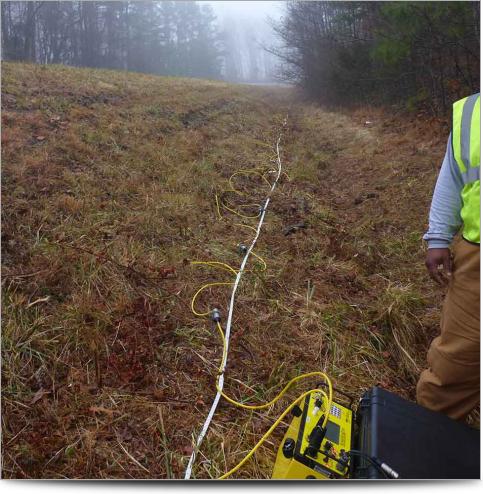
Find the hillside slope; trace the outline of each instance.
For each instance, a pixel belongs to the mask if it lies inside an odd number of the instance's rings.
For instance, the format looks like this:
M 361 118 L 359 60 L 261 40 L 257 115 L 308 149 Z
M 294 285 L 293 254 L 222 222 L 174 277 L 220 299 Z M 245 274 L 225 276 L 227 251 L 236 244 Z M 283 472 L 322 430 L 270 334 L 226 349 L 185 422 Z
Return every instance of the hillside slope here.
M 250 241 L 255 219 L 240 218 L 228 210 L 217 211 L 215 193 L 238 211 L 241 203 L 260 203 L 267 194 L 267 182 L 257 173 L 234 175 L 232 183 L 247 196 L 228 193 L 230 175 L 240 170 L 257 171 L 267 178 L 274 166 L 274 145 L 286 115 L 289 122 L 282 139 L 283 177 L 273 197 L 256 251 L 268 264 L 265 272 L 253 258 L 237 296 L 226 386 L 229 395 L 263 401 L 271 399 L 286 380 L 304 371 L 325 370 L 339 387 L 357 396 L 367 387 L 378 383 L 411 399 L 428 343 L 437 330 L 440 294 L 431 287 L 424 272 L 421 236 L 446 137 L 441 122 L 417 122 L 372 111 L 349 114 L 329 112 L 297 100 L 290 90 L 229 85 L 221 83 L 94 70 L 3 64 L 2 112 L 3 412 L 3 476 L 27 478 L 181 478 L 191 452 L 192 435 L 199 430 L 211 403 L 221 349 L 217 334 L 207 319 L 196 317 L 190 310 L 191 297 L 203 283 L 230 280 L 229 273 L 190 264 L 194 260 L 215 260 L 237 267 L 242 259 L 236 245 Z M 271 424 L 283 404 L 265 413 L 247 413 L 222 402 L 193 471 L 197 478 L 217 477 L 235 464 Z M 282 427 L 237 475 L 246 478 L 268 478 Z M 223 285 L 200 297 L 197 308 L 227 307 L 229 289 Z M 257 212 L 254 207 L 243 210 L 246 216 Z

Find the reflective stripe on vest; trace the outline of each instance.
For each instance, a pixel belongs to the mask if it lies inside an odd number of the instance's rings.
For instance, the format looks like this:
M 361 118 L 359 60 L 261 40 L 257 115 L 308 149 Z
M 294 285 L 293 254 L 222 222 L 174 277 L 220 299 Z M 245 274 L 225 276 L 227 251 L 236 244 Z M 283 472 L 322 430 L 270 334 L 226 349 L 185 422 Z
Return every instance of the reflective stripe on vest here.
M 461 211 L 461 217 L 463 221 L 463 237 L 474 243 L 480 243 L 480 94 L 475 94 L 456 102 L 453 106 L 453 124 L 452 137 L 453 153 L 463 179 L 464 186 L 461 193 L 463 205 Z

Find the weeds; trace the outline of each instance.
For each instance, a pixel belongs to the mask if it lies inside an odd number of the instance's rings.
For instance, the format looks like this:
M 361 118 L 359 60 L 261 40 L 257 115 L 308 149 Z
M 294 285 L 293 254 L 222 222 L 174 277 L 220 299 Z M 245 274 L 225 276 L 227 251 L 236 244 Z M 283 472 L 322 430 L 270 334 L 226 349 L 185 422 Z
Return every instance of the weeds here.
M 256 250 L 268 264 L 265 272 L 254 259 L 242 281 L 234 313 L 232 345 L 227 370 L 226 392 L 240 399 L 270 400 L 283 382 L 303 371 L 324 370 L 334 378 L 335 385 L 355 395 L 378 383 L 409 397 L 419 368 L 423 367 L 426 347 L 437 326 L 438 294 L 431 291 L 425 281 L 418 236 L 423 229 L 436 169 L 432 164 L 444 150 L 444 140 L 413 153 L 411 141 L 435 129 L 406 127 L 407 140 L 387 126 L 364 127 L 365 120 L 382 121 L 388 116 L 329 113 L 295 100 L 291 92 L 109 71 L 4 63 L 3 68 L 2 160 L 3 210 L 2 232 L 3 420 L 4 477 L 53 478 L 181 478 L 192 448 L 191 435 L 198 431 L 210 406 L 221 349 L 215 330 L 190 314 L 189 300 L 199 285 L 219 278 L 211 271 L 191 269 L 188 261 L 216 259 L 237 267 L 241 258 L 236 246 L 251 236 L 228 211 L 218 219 L 213 192 L 226 187 L 229 176 L 241 168 L 273 167 L 273 147 L 282 118 L 289 112 L 289 128 L 282 143 L 284 174 L 272 200 Z M 193 475 L 198 478 L 218 477 L 241 458 L 270 426 L 283 404 L 265 413 L 246 413 L 222 403 L 202 449 Z M 244 478 L 267 478 L 283 430 L 279 430 L 238 474 Z M 266 195 L 266 183 L 238 178 L 236 183 L 257 203 Z M 220 288 L 199 302 L 226 308 L 228 291 Z

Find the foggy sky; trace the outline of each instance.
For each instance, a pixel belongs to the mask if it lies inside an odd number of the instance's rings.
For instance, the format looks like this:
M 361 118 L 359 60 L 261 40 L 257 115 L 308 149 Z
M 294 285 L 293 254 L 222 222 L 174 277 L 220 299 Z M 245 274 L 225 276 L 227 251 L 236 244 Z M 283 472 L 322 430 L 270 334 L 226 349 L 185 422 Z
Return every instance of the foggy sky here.
M 227 69 L 224 74 L 231 80 L 259 81 L 266 81 L 273 80 L 276 70 L 277 58 L 265 51 L 263 47 L 273 47 L 279 45 L 279 41 L 274 32 L 269 22 L 269 18 L 278 22 L 283 15 L 285 1 L 225 1 L 205 0 L 198 3 L 203 4 L 210 4 L 217 18 L 216 22 L 221 32 L 225 33 L 227 44 L 228 54 L 225 58 L 226 63 L 236 72 L 236 76 Z
M 285 2 L 281 1 L 258 1 L 254 0 L 250 1 L 220 1 L 213 0 L 209 1 L 202 1 L 199 3 L 207 3 L 211 5 L 217 15 L 221 15 L 228 14 L 238 16 L 245 18 L 253 17 L 264 20 L 268 16 L 278 19 L 280 17 L 282 8 Z

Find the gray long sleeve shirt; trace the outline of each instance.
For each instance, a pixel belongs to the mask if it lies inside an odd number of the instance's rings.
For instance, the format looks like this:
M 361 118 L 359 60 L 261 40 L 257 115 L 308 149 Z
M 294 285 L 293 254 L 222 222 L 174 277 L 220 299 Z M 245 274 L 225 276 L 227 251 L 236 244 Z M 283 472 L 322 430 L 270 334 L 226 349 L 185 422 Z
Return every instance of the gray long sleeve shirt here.
M 450 135 L 447 146 L 446 154 L 444 158 L 434 192 L 431 205 L 429 217 L 429 228 L 423 237 L 428 242 L 428 248 L 448 248 L 454 237 L 458 232 L 462 225 L 462 221 L 460 213 L 462 206 L 461 192 L 464 186 L 462 177 L 457 163 L 453 155 L 451 139 Z

